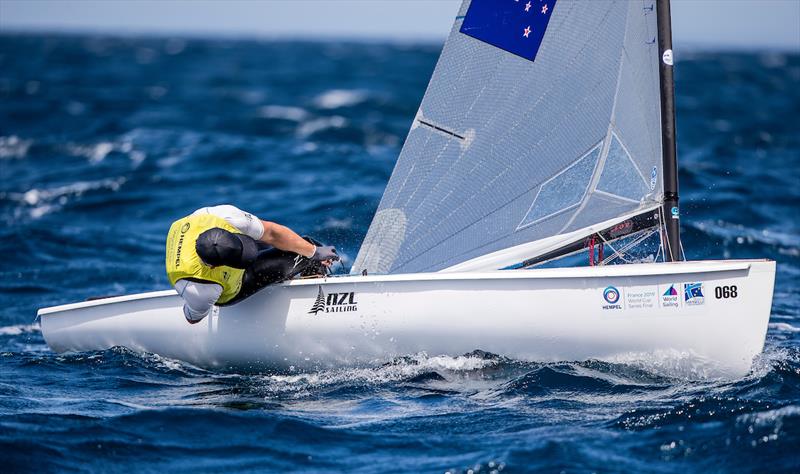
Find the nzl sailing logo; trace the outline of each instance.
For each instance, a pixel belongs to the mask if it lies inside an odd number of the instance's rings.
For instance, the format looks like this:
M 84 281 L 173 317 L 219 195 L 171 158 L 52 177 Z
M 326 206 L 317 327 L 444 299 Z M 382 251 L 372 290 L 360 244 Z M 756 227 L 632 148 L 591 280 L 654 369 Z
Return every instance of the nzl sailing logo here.
M 318 295 L 308 314 L 312 314 L 316 315 L 321 312 L 325 313 L 346 312 L 357 311 L 357 305 L 354 292 L 342 292 L 325 294 L 320 284 L 318 291 Z

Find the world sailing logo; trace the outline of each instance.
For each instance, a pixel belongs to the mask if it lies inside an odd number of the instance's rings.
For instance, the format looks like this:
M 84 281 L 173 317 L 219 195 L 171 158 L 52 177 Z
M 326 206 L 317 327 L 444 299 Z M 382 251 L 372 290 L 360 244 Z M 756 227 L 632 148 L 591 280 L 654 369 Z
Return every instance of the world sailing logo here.
M 621 310 L 623 306 L 617 304 L 620 298 L 620 292 L 616 287 L 612 286 L 608 286 L 603 293 L 603 297 L 608 304 L 603 306 L 603 309 L 609 310 L 614 309 Z
M 678 292 L 675 287 L 675 284 L 671 284 L 664 292 L 661 296 L 660 302 L 662 308 L 678 308 L 680 305 L 680 300 Z
M 358 310 L 354 292 L 343 292 L 326 294 L 320 285 L 318 288 L 318 295 L 308 314 L 312 314 L 316 315 L 321 312 L 323 313 L 348 312 Z
M 703 284 L 701 283 L 685 283 L 684 286 L 684 300 L 686 305 L 704 305 Z

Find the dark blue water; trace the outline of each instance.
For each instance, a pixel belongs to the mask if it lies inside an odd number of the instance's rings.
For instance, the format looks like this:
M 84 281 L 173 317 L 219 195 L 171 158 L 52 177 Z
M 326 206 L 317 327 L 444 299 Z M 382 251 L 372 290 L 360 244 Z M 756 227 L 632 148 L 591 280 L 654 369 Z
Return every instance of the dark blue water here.
M 227 202 L 332 243 L 353 258 L 369 224 L 438 55 L 440 45 L 255 42 L 0 35 L 0 435 L 0 471 L 187 472 L 307 471 L 408 472 L 642 471 L 651 472 L 800 471 L 800 145 L 800 56 L 780 53 L 678 53 L 676 71 L 684 243 L 692 259 L 765 257 L 779 261 L 775 295 L 766 348 L 747 377 L 731 381 L 695 380 L 655 361 L 627 365 L 595 362 L 536 364 L 476 354 L 455 358 L 413 353 L 378 368 L 282 374 L 214 373 L 153 355 L 140 355 L 122 349 L 57 356 L 48 349 L 34 320 L 36 308 L 80 300 L 93 295 L 129 293 L 167 288 L 163 265 L 163 237 L 171 221 L 201 206 Z

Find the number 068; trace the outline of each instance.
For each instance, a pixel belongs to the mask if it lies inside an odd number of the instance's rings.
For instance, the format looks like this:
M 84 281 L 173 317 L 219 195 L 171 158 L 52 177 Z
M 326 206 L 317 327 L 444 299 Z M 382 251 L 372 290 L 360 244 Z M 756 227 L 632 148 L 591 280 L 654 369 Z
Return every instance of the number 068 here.
M 737 286 L 733 285 L 731 286 L 719 286 L 715 288 L 715 298 L 720 299 L 737 298 L 738 295 L 737 290 Z

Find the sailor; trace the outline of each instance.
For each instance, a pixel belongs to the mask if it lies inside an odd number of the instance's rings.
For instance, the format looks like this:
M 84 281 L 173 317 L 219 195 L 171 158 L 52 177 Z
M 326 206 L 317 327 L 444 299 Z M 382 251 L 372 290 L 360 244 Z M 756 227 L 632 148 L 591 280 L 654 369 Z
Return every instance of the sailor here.
M 199 209 L 190 215 L 174 222 L 170 228 L 166 244 L 166 270 L 170 282 L 184 300 L 183 312 L 190 325 L 199 322 L 211 313 L 215 306 L 231 305 L 246 299 L 267 285 L 283 281 L 298 275 L 324 275 L 332 262 L 339 259 L 335 247 L 322 245 L 308 237 L 301 237 L 290 229 L 276 223 L 262 220 L 231 205 L 221 205 Z

